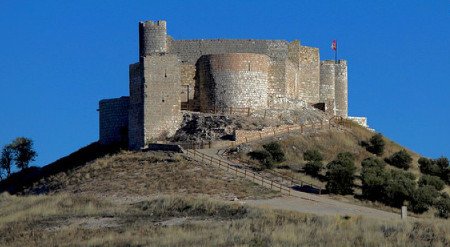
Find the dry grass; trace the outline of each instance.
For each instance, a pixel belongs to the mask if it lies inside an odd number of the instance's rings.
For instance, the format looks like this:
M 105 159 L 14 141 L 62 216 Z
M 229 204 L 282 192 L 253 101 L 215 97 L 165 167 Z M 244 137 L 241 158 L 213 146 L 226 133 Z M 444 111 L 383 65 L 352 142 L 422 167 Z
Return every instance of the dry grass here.
M 349 218 L 317 216 L 292 212 L 253 208 L 236 203 L 227 203 L 203 198 L 160 197 L 132 204 L 114 204 L 90 197 L 62 195 L 20 197 L 4 195 L 0 199 L 0 245 L 17 246 L 179 246 L 448 246 L 450 242 L 450 222 L 441 220 L 405 222 L 395 221 L 386 222 L 358 217 Z
M 60 173 L 42 180 L 29 189 L 25 190 L 25 194 L 42 193 L 71 193 L 106 196 L 120 198 L 140 198 L 146 196 L 165 194 L 172 194 L 195 195 L 204 194 L 224 199 L 239 198 L 269 198 L 278 195 L 278 192 L 272 191 L 242 178 L 234 176 L 220 169 L 187 160 L 182 154 L 157 152 L 124 152 L 119 154 L 103 157 L 74 170 L 64 173 Z

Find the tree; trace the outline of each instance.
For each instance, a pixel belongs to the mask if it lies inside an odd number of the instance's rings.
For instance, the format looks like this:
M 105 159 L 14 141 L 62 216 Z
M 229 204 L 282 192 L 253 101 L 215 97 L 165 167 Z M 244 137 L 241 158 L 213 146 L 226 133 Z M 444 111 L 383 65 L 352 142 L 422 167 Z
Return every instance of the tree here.
M 383 154 L 384 150 L 385 144 L 383 137 L 380 133 L 378 133 L 374 135 L 369 139 L 370 144 L 367 148 L 368 151 L 379 156 Z
M 317 150 L 307 150 L 304 154 L 304 160 L 309 161 L 305 164 L 304 169 L 305 173 L 310 175 L 313 176 L 318 176 L 319 172 L 323 169 L 323 162 L 322 164 L 323 157 L 321 153 Z
M 381 160 L 377 158 L 372 157 L 364 159 L 361 164 L 362 166 L 361 178 L 362 182 L 362 193 L 364 197 L 370 200 L 374 200 L 383 201 L 385 197 L 386 192 L 385 190 L 387 182 L 390 178 L 389 174 L 385 169 L 385 163 Z
M 23 169 L 28 168 L 30 162 L 34 160 L 37 155 L 33 148 L 33 142 L 31 139 L 23 137 L 18 137 L 11 143 L 11 147 L 13 151 L 14 157 L 14 161 L 16 165 L 19 169 Z
M 282 149 L 280 144 L 276 142 L 272 142 L 265 145 L 263 145 L 263 148 L 270 153 L 272 157 L 275 162 L 281 162 L 285 160 L 285 155 Z
M 435 202 L 439 195 L 438 191 L 432 186 L 428 185 L 425 186 L 421 187 L 420 187 L 416 190 L 414 192 L 411 197 L 411 202 L 409 206 L 409 207 L 413 212 L 418 213 L 422 213 L 426 211 L 432 206 L 433 206 Z
M 399 170 L 390 170 L 390 179 L 387 181 L 385 190 L 386 190 L 385 204 L 386 203 L 396 207 L 400 207 L 404 205 L 405 201 L 410 201 L 413 194 L 415 190 L 416 185 L 415 181 L 415 177 L 412 173 Z
M 6 171 L 7 176 L 9 177 L 11 173 L 11 169 L 13 162 L 14 159 L 13 154 L 14 154 L 11 145 L 7 145 L 2 148 L 2 150 L 0 160 L 0 168 Z
M 412 157 L 410 155 L 406 150 L 403 149 L 393 154 L 388 158 L 385 159 L 385 161 L 389 164 L 405 170 L 409 169 L 412 161 Z
M 441 175 L 441 171 L 440 167 L 436 165 L 434 160 L 423 157 L 422 157 L 418 159 L 419 167 L 419 168 L 421 172 L 422 173 L 434 176 L 439 176 Z
M 421 186 L 432 186 L 437 190 L 439 191 L 443 189 L 445 184 L 439 177 L 425 174 L 424 176 L 423 174 L 418 183 L 420 187 Z
M 328 169 L 326 175 L 327 180 L 326 189 L 329 193 L 340 194 L 353 194 L 353 184 L 355 176 L 356 166 L 355 168 L 354 162 L 353 155 L 349 153 L 340 153 L 335 160 L 334 160 L 327 165 Z

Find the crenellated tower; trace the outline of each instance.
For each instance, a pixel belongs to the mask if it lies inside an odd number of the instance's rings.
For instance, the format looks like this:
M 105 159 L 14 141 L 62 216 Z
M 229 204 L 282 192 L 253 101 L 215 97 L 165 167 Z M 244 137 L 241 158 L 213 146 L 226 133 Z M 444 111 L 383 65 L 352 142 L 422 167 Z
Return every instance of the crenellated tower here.
M 166 21 L 160 20 L 158 21 L 149 21 L 139 22 L 139 53 L 140 57 L 146 56 L 151 54 L 160 53 L 167 53 L 167 34 Z

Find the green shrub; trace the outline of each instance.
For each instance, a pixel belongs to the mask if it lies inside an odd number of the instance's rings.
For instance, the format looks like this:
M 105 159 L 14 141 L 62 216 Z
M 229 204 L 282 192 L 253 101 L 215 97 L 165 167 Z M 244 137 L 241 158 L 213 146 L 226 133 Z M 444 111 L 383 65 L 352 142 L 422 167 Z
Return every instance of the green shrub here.
M 306 174 L 316 177 L 318 176 L 320 172 L 323 168 L 323 163 L 320 161 L 311 161 L 307 163 L 306 163 L 304 167 L 304 170 Z
M 326 189 L 329 193 L 338 194 L 353 194 L 353 183 L 354 181 L 356 168 L 354 164 L 353 156 L 349 153 L 340 153 L 335 160 L 334 160 L 327 165 L 328 169 L 326 175 L 327 180 Z
M 435 206 L 437 210 L 436 216 L 441 218 L 445 218 L 445 219 L 449 218 L 450 210 L 450 198 L 448 194 L 444 193 L 443 193 L 440 198 L 435 204 Z
M 439 196 L 439 194 L 437 190 L 432 186 L 428 185 L 426 185 L 415 190 L 411 197 L 411 199 L 409 207 L 414 213 L 422 213 L 426 211 L 432 206 L 433 206 L 436 200 Z
M 385 171 L 385 164 L 382 160 L 375 158 L 371 157 L 364 160 L 361 162 L 362 168 L 361 176 L 362 184 L 362 193 L 364 197 L 370 200 L 374 200 L 383 201 L 386 193 L 385 188 L 390 176 L 389 177 L 389 172 Z
M 264 168 L 269 169 L 273 167 L 273 163 L 274 163 L 271 155 L 268 151 L 264 150 L 258 150 L 250 152 L 247 154 L 253 159 L 260 161 L 263 167 Z
M 393 154 L 388 158 L 385 159 L 385 161 L 389 164 L 405 170 L 409 169 L 412 161 L 412 157 L 411 156 L 406 150 L 403 149 Z
M 411 197 L 415 190 L 416 185 L 415 181 L 415 177 L 412 173 L 399 170 L 391 170 L 389 173 L 389 178 L 386 184 L 385 191 L 386 189 L 385 198 L 385 203 L 395 207 L 399 207 L 403 206 L 405 201 L 410 201 Z
M 443 189 L 445 184 L 439 177 L 430 175 L 422 175 L 418 183 L 420 187 L 427 186 L 432 186 L 437 190 L 439 191 Z
M 285 155 L 282 149 L 280 144 L 275 142 L 272 142 L 262 146 L 264 149 L 271 154 L 273 161 L 277 162 L 281 162 L 285 160 Z
M 322 161 L 323 159 L 323 155 L 317 150 L 308 150 L 304 152 L 303 156 L 305 161 Z
M 418 161 L 420 170 L 422 173 L 434 176 L 437 176 L 441 178 L 445 183 L 450 184 L 450 173 L 449 162 L 447 158 L 445 157 L 441 157 L 437 159 L 429 159 L 424 157 L 420 157 Z
M 383 154 L 384 150 L 385 144 L 383 137 L 380 133 L 377 133 L 370 138 L 369 142 L 370 144 L 366 149 L 370 152 L 379 156 Z

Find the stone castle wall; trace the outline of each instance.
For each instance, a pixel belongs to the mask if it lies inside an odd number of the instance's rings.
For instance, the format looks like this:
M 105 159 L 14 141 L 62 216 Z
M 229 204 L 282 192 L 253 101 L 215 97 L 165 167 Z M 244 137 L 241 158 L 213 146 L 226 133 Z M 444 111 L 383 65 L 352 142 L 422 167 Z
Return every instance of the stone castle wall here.
M 175 132 L 181 120 L 181 103 L 191 109 L 205 110 L 213 108 L 246 107 L 257 109 L 284 108 L 289 109 L 311 105 L 319 105 L 328 113 L 347 117 L 348 105 L 347 63 L 341 59 L 337 64 L 333 61 L 320 61 L 319 49 L 300 45 L 299 41 L 290 42 L 282 40 L 237 40 L 221 39 L 199 40 L 175 40 L 167 35 L 166 21 L 147 21 L 139 23 L 139 63 L 130 65 L 130 89 L 129 108 L 120 107 L 108 113 L 106 105 L 101 108 L 101 119 L 114 118 L 117 110 L 124 110 L 128 116 L 128 123 L 129 148 L 137 149 L 152 141 L 161 140 Z M 101 127 L 105 141 L 108 135 L 117 137 L 121 135 L 116 126 L 111 128 Z M 123 120 L 117 124 L 123 125 Z
M 156 54 L 143 57 L 141 60 L 143 83 L 143 93 L 144 97 L 143 108 L 144 122 L 143 126 L 144 132 L 144 142 L 145 144 L 159 140 L 163 140 L 167 137 L 173 135 L 179 127 L 182 119 L 180 109 L 181 105 L 180 96 L 181 87 L 180 82 L 180 64 L 177 55 L 160 55 Z
M 200 110 L 207 110 L 212 107 L 225 108 L 233 107 L 234 108 L 241 108 L 250 107 L 256 109 L 260 109 L 267 108 L 268 88 L 268 76 L 270 60 L 268 56 L 260 54 L 242 53 L 229 53 L 225 54 L 203 55 L 198 61 L 198 68 L 197 72 L 198 78 L 198 84 L 197 97 L 200 103 Z
M 128 117 L 129 101 L 129 97 L 122 97 L 120 98 L 108 99 L 104 99 L 99 102 L 99 140 L 102 144 L 125 143 L 128 141 Z

